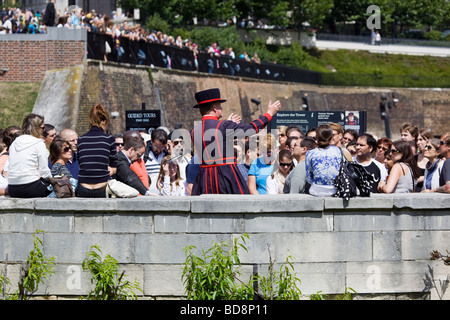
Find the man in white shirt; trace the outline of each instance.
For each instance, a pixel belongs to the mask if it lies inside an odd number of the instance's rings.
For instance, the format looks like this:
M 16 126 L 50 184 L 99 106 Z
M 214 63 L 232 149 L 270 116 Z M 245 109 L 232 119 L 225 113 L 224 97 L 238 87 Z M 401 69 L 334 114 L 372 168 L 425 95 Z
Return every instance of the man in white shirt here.
M 374 177 L 374 183 L 373 181 L 371 192 L 376 193 L 378 192 L 377 188 L 379 181 L 385 181 L 388 175 L 386 167 L 382 164 L 371 157 L 373 151 L 376 147 L 376 141 L 371 134 L 364 133 L 359 136 L 357 140 L 357 143 L 355 148 L 357 153 L 353 160 L 364 167 L 368 173 Z
M 3 29 L 8 29 L 11 34 L 12 31 L 12 24 L 10 18 L 9 20 L 9 16 L 5 16 L 5 20 L 3 24 Z

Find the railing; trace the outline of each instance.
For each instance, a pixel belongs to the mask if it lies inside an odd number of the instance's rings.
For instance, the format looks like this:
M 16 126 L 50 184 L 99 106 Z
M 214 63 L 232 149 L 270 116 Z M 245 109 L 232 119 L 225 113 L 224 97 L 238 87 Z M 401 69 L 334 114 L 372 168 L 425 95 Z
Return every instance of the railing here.
M 382 37 L 382 45 L 404 45 L 438 47 L 450 47 L 450 41 L 423 40 L 419 39 L 405 38 L 396 38 Z M 350 35 L 328 34 L 323 34 L 318 33 L 320 34 L 316 34 L 316 40 L 338 41 L 347 42 L 352 42 L 369 44 L 371 43 L 371 39 L 370 35 Z
M 108 34 L 88 32 L 87 39 L 88 59 L 103 60 L 105 56 L 105 41 L 110 45 L 111 53 L 106 54 L 107 60 L 124 63 L 145 65 L 180 70 L 244 77 L 265 80 L 271 80 L 334 86 L 364 86 L 387 87 L 433 87 L 450 88 L 450 77 L 432 77 L 408 75 L 395 76 L 389 75 L 367 74 L 321 73 L 282 65 L 263 62 L 259 64 L 238 58 L 232 59 L 226 56 L 219 57 L 205 53 L 199 53 L 196 57 L 191 50 L 147 42 L 143 40 L 135 41 L 123 37 L 119 38 L 121 49 L 116 48 L 114 39 Z
M 88 59 L 104 60 L 105 51 L 105 42 L 109 43 L 112 53 L 106 54 L 107 60 L 117 62 L 146 65 L 181 70 L 246 77 L 265 80 L 271 80 L 317 84 L 321 84 L 321 74 L 317 72 L 275 64 L 263 62 L 259 64 L 238 58 L 232 59 L 227 56 L 222 56 L 218 57 L 207 53 L 200 53 L 195 57 L 192 51 L 175 47 L 163 45 L 156 43 L 149 43 L 143 40 L 135 41 L 123 37 L 119 37 L 121 49 L 116 48 L 114 39 L 108 34 L 88 32 Z

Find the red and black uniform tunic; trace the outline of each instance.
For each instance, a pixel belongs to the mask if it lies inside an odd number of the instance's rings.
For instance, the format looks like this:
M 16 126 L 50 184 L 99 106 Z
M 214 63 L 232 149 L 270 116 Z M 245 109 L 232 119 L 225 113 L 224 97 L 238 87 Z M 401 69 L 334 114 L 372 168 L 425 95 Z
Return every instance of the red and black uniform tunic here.
M 220 121 L 216 116 L 203 116 L 202 121 L 192 131 L 192 140 L 196 149 L 200 162 L 200 168 L 193 186 L 192 195 L 211 194 L 249 194 L 248 186 L 237 167 L 233 144 L 234 138 L 239 138 L 257 133 L 266 126 L 273 118 L 267 113 L 248 124 L 238 124 L 230 120 Z

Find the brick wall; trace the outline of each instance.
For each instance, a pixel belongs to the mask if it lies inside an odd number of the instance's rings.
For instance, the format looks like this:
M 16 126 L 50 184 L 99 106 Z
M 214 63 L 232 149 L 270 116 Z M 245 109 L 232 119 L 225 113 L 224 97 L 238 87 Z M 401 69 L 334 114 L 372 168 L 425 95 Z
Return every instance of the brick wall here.
M 4 35 L 0 36 L 0 69 L 8 69 L 9 71 L 0 76 L 0 81 L 11 82 L 39 82 L 43 80 L 46 71 L 65 67 L 83 63 L 85 60 L 85 38 L 82 34 L 86 30 L 72 30 L 64 28 L 58 28 L 59 30 L 50 30 L 48 34 L 26 35 L 18 34 Z

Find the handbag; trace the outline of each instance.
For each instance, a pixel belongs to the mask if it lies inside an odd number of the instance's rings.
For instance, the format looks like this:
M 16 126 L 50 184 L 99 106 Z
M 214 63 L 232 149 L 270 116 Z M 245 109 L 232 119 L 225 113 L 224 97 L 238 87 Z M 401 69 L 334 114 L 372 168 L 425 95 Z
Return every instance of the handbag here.
M 61 176 L 57 177 L 50 177 L 47 179 L 50 183 L 52 186 L 57 198 L 65 198 L 74 197 L 75 193 L 72 185 L 68 177 L 66 176 Z
M 108 197 L 117 198 L 115 197 L 122 198 L 129 198 L 136 197 L 139 195 L 139 191 L 132 187 L 126 184 L 115 179 L 111 179 L 108 181 L 107 188 L 107 193 Z
M 369 197 L 371 192 L 371 185 L 374 181 L 374 177 L 367 172 L 365 168 L 361 165 L 353 162 L 349 162 L 345 157 L 341 148 L 340 150 L 342 155 L 341 162 L 338 174 L 334 180 L 334 186 L 336 190 L 334 197 L 338 197 L 342 198 L 347 201 L 351 198 L 356 197 L 359 190 L 359 195 L 363 197 Z
M 105 52 L 107 53 L 111 53 L 111 51 L 112 51 L 110 46 L 108 42 L 109 41 L 105 41 Z

